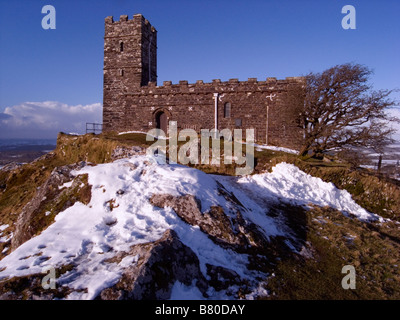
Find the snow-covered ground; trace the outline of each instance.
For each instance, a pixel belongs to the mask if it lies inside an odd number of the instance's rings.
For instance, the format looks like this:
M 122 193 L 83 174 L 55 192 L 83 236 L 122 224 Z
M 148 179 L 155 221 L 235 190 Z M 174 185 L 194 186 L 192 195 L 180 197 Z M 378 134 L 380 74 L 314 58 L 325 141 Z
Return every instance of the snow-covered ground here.
M 267 198 L 270 201 L 283 201 L 295 204 L 300 204 L 304 205 L 313 204 L 320 206 L 329 206 L 339 210 L 346 214 L 350 213 L 356 216 L 361 220 L 384 220 L 379 216 L 367 211 L 354 202 L 350 194 L 345 190 L 339 190 L 331 183 L 327 183 L 320 179 L 307 174 L 294 165 L 283 163 L 279 163 L 272 169 L 272 173 L 266 173 L 238 178 L 237 182 L 239 187 L 252 197 L 255 201 L 260 200 L 264 203 Z M 227 179 L 223 177 L 219 179 Z
M 276 151 L 280 151 L 293 154 L 298 154 L 298 152 L 297 150 L 281 147 L 266 145 L 264 145 L 254 144 L 255 149 L 259 151 L 264 150 L 262 149 Z
M 394 128 L 395 132 L 391 136 L 393 140 L 396 140 L 393 144 L 389 146 L 384 160 L 385 164 L 397 165 L 399 163 L 400 159 L 400 123 L 398 122 L 392 121 L 390 125 L 393 130 Z M 400 108 L 392 108 L 389 112 L 390 116 L 400 119 Z
M 160 164 L 149 160 L 148 156 L 136 156 L 111 163 L 85 167 L 73 173 L 76 175 L 87 173 L 92 190 L 92 198 L 88 205 L 77 203 L 57 215 L 53 224 L 40 234 L 22 245 L 0 261 L 0 279 L 42 272 L 50 267 L 58 267 L 72 263 L 78 265 L 76 269 L 66 273 L 58 279 L 58 284 L 78 289 L 86 288 L 88 292 L 76 291 L 68 295 L 68 299 L 93 299 L 103 289 L 117 283 L 127 265 L 137 262 L 138 256 L 127 256 L 120 263 L 104 262 L 120 251 L 129 251 L 129 247 L 135 244 L 158 240 L 167 229 L 175 230 L 181 241 L 192 249 L 199 259 L 201 270 L 206 277 L 206 263 L 233 270 L 254 285 L 255 292 L 259 289 L 255 279 L 259 274 L 246 268 L 248 256 L 224 249 L 213 242 L 196 226 L 192 226 L 182 221 L 170 207 L 162 208 L 154 207 L 148 200 L 154 194 L 170 194 L 176 196 L 189 194 L 194 195 L 200 200 L 203 213 L 214 205 L 223 206 L 225 214 L 230 214 L 231 205 L 218 191 L 217 181 L 234 194 L 246 208 L 242 213 L 244 218 L 248 219 L 258 225 L 267 237 L 286 234 L 284 230 L 273 218 L 266 215 L 265 198 L 274 201 L 282 200 L 302 204 L 328 205 L 341 210 L 344 214 L 351 213 L 362 219 L 381 219 L 379 217 L 366 211 L 355 203 L 347 192 L 336 189 L 333 184 L 327 183 L 306 174 L 293 165 L 281 163 L 273 168 L 273 172 L 241 177 L 228 177 L 208 175 L 198 170 L 177 164 Z M 172 291 L 172 299 L 201 298 L 201 294 L 195 286 L 188 287 L 176 282 Z M 226 292 L 208 292 L 211 299 L 227 299 Z M 4 232 L 8 226 L 1 226 L 0 231 Z
M 400 143 L 400 123 L 398 122 L 392 121 L 390 124 L 391 128 L 395 130 L 395 131 L 392 136 L 393 139 L 397 141 L 397 143 Z M 391 117 L 395 117 L 399 119 L 400 119 L 400 108 L 391 108 L 388 113 Z

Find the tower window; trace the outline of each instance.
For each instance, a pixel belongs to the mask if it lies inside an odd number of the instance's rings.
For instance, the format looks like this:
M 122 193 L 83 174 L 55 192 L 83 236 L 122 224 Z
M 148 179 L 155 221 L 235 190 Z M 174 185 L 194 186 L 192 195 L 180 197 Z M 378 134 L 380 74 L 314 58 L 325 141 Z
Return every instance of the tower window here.
M 230 118 L 231 116 L 231 106 L 230 102 L 228 102 L 224 104 L 224 118 Z
M 122 69 L 120 69 L 120 76 L 124 76 L 124 70 Z
M 123 52 L 124 48 L 124 43 L 122 42 L 120 42 L 120 52 Z

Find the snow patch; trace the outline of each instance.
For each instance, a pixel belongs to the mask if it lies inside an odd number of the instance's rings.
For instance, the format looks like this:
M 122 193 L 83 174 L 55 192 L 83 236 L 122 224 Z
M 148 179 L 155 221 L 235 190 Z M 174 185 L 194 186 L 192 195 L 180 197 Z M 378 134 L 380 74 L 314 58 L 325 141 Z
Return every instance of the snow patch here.
M 319 178 L 310 175 L 302 171 L 297 167 L 291 164 L 284 163 L 280 163 L 272 168 L 272 173 L 266 173 L 250 176 L 241 177 L 238 181 L 248 192 L 261 195 L 264 197 L 277 198 L 289 202 L 306 205 L 310 203 L 320 206 L 329 206 L 341 211 L 346 215 L 350 213 L 356 216 L 361 220 L 365 221 L 370 220 L 376 220 L 383 221 L 383 218 L 375 214 L 369 212 L 357 204 L 352 198 L 350 193 L 345 190 L 340 190 L 335 187 L 333 183 L 328 183 Z
M 66 188 L 70 188 L 72 185 L 74 181 L 73 180 L 68 182 L 67 182 L 57 188 L 61 189 Z
M 203 300 L 205 299 L 199 289 L 193 283 L 191 286 L 187 286 L 178 281 L 176 281 L 172 289 L 170 300 Z
M 260 149 L 256 151 L 261 151 L 262 149 L 275 151 L 279 151 L 297 155 L 300 152 L 298 151 L 293 149 L 281 147 L 273 146 L 269 145 L 265 145 L 253 144 L 256 149 Z
M 11 233 L 5 236 L 1 237 L 0 238 L 0 243 L 4 243 L 10 240 L 11 238 L 12 240 L 13 235 L 12 231 Z
M 269 296 L 269 292 L 264 288 L 265 282 L 260 282 L 259 286 L 252 292 L 248 294 L 245 296 L 247 300 L 255 300 L 259 297 L 267 297 Z

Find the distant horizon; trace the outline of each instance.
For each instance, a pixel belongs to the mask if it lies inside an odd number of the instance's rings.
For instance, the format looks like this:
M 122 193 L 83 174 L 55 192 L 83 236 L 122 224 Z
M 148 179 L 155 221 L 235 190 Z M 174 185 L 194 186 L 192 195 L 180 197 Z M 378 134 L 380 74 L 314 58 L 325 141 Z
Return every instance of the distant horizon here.
M 56 142 L 57 138 L 57 137 L 53 138 L 8 138 L 10 139 L 4 138 L 0 138 L 0 146 L 5 143 L 8 142 L 14 141 L 27 142 L 32 141 L 39 142 L 37 141 L 49 142 L 53 141 Z

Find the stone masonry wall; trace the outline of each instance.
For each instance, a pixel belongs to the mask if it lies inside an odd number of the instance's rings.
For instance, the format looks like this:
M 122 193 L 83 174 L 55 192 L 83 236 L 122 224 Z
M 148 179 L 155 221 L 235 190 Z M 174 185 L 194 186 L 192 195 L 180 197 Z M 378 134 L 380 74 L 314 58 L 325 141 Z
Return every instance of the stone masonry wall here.
M 302 78 L 293 77 L 282 80 L 267 78 L 264 82 L 253 78 L 243 81 L 232 79 L 223 82 L 217 78 L 208 84 L 201 81 L 191 84 L 186 81 L 180 81 L 177 85 L 165 80 L 162 86 L 157 86 L 156 42 L 157 32 L 143 16 L 135 15 L 131 21 L 127 16 L 121 16 L 119 22 L 114 22 L 111 16 L 105 20 L 104 73 L 103 131 L 146 131 L 156 127 L 156 118 L 159 113 L 165 113 L 168 121 L 176 121 L 179 129 L 192 128 L 198 132 L 202 129 L 214 129 L 214 94 L 218 93 L 218 130 L 255 128 L 255 137 L 258 142 L 294 148 L 298 147 L 301 137 L 301 131 L 297 126 L 284 98 L 289 87 L 301 84 Z M 231 104 L 230 116 L 225 118 L 224 107 L 227 102 Z M 121 53 L 121 42 L 123 42 L 123 50 Z

